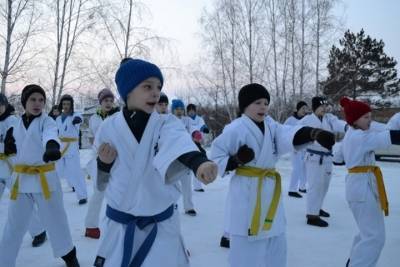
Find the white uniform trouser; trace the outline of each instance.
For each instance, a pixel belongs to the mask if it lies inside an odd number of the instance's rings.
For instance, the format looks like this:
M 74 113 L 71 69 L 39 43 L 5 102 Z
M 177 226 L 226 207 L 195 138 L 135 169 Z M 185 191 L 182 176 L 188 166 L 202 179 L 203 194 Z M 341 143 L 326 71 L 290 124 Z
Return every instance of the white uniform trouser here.
M 271 238 L 253 241 L 249 241 L 248 237 L 244 236 L 234 235 L 230 234 L 229 266 L 232 267 L 286 267 L 287 263 L 287 247 L 286 234 L 282 234 Z
M 198 190 L 203 189 L 202 183 L 197 178 L 192 175 L 191 176 L 193 180 L 193 186 L 194 190 Z
M 194 209 L 194 207 L 192 195 L 192 176 L 190 172 L 188 172 L 187 175 L 180 180 L 181 182 L 182 197 L 183 203 L 183 207 L 185 211 L 187 211 L 193 209 Z
M 290 183 L 289 188 L 289 192 L 297 192 L 299 188 L 300 189 L 306 189 L 306 181 L 305 164 L 304 159 L 305 151 L 300 151 L 296 152 L 293 152 L 291 157 L 292 163 L 292 170 Z
M 308 215 L 319 215 L 320 208 L 322 208 L 323 202 L 328 191 L 332 174 L 332 164 L 331 160 L 325 158 L 322 164 L 319 163 L 319 160 L 316 161 L 312 160 L 306 160 L 306 170 L 308 187 L 307 190 L 307 206 L 306 211 Z M 321 156 L 317 156 L 318 158 Z
M 57 163 L 57 171 L 60 176 L 61 177 L 67 180 L 68 184 L 72 187 L 74 187 L 76 193 L 79 200 L 87 198 L 87 191 L 85 179 L 84 174 L 80 166 L 80 162 L 79 151 L 77 154 L 71 155 L 68 154 L 60 159 Z
M 38 216 L 37 209 L 35 207 L 32 213 L 32 217 L 28 228 L 29 234 L 33 237 L 45 231 L 41 222 Z M 5 179 L 1 179 L 0 177 L 0 200 L 1 200 L 3 193 L 6 187 L 7 187 Z
M 157 224 L 158 230 L 156 238 L 148 254 L 141 267 L 153 267 L 157 266 L 170 267 L 188 267 L 190 266 L 188 258 L 185 252 L 185 249 L 182 237 L 180 231 L 180 225 L 179 214 L 175 208 L 174 213 L 171 218 L 168 219 Z M 104 219 L 101 230 L 103 230 L 100 240 L 98 255 L 105 258 L 104 267 L 110 267 L 121 266 L 123 253 L 124 241 L 124 237 L 126 226 L 106 218 Z M 153 225 L 150 225 L 142 230 L 135 228 L 135 237 L 132 255 L 132 257 L 135 255 L 137 250 L 153 227 Z
M 23 237 L 27 230 L 32 217 L 32 213 L 34 209 L 34 204 L 36 204 L 38 209 L 37 211 L 42 223 L 47 231 L 48 235 L 53 251 L 54 257 L 60 257 L 65 255 L 73 249 L 73 246 L 67 218 L 63 204 L 62 191 L 53 191 L 49 200 L 44 199 L 43 193 L 19 193 L 16 201 L 10 201 L 9 206 L 7 219 L 0 244 L 0 267 L 15 267 L 17 255 L 21 245 Z
M 94 183 L 93 195 L 90 198 L 87 212 L 85 220 L 85 227 L 88 228 L 98 228 L 99 226 L 99 219 L 102 206 L 104 197 L 104 190 L 103 192 L 98 190 L 96 186 L 96 183 Z
M 377 263 L 385 242 L 385 228 L 383 214 L 376 196 L 373 193 L 370 188 L 367 189 L 365 201 L 353 202 L 348 202 L 349 205 L 358 227 L 359 233 L 354 238 L 350 256 L 350 267 L 375 267 Z

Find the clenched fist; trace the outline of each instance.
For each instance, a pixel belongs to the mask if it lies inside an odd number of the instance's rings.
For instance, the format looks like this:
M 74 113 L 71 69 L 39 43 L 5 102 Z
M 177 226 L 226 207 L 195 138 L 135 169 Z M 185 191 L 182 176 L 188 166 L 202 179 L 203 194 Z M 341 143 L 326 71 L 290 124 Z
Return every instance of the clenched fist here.
M 200 180 L 205 184 L 208 184 L 212 182 L 216 179 L 218 172 L 218 168 L 216 164 L 214 162 L 210 161 L 206 161 L 199 166 L 197 170 L 196 177 Z
M 110 164 L 113 163 L 116 158 L 117 154 L 117 153 L 116 149 L 111 146 L 111 145 L 107 143 L 104 143 L 99 147 L 98 152 L 98 156 L 101 161 L 106 164 Z

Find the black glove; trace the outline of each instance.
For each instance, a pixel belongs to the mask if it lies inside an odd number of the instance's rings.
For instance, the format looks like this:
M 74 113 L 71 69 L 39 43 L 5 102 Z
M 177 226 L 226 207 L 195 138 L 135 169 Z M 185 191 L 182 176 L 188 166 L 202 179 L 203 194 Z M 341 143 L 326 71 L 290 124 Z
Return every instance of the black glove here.
M 15 142 L 15 140 L 13 136 L 13 127 L 12 127 L 7 130 L 6 135 L 4 141 L 4 154 L 7 155 L 16 154 L 17 152 L 17 148 Z
M 44 154 L 43 155 L 43 161 L 47 163 L 47 162 L 51 161 L 55 161 L 61 158 L 60 146 L 57 142 L 53 140 L 49 140 L 46 145 L 46 149 Z
M 82 122 L 82 119 L 79 117 L 74 117 L 72 121 L 72 123 L 73 125 L 78 124 Z
M 238 163 L 242 165 L 247 163 L 254 159 L 255 155 L 253 149 L 247 146 L 248 145 L 244 145 L 239 148 L 237 153 L 236 156 Z
M 314 128 L 311 132 L 311 139 L 316 141 L 322 146 L 328 149 L 328 150 L 332 150 L 332 148 L 335 143 L 335 135 L 331 132 L 316 128 Z

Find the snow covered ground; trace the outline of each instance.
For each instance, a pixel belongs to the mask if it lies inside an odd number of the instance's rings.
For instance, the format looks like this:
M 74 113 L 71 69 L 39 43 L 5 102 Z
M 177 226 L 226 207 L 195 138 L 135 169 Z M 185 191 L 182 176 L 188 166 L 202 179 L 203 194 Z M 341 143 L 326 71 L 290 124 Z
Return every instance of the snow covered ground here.
M 287 230 L 288 244 L 288 267 L 336 267 L 345 265 L 353 237 L 356 232 L 356 226 L 344 197 L 344 179 L 345 169 L 341 167 L 335 167 L 330 189 L 326 200 L 324 209 L 330 212 L 332 216 L 328 219 L 330 226 L 324 229 L 308 226 L 305 222 L 305 198 L 301 199 L 288 198 L 286 191 L 290 177 L 291 167 L 289 156 L 279 160 L 277 167 L 283 176 L 284 199 L 288 224 Z M 188 217 L 181 212 L 182 231 L 187 245 L 191 253 L 191 266 L 195 267 L 216 266 L 220 267 L 227 266 L 228 249 L 219 248 L 219 242 L 223 228 L 224 206 L 229 180 L 220 179 L 205 188 L 205 193 L 194 192 L 194 200 L 198 217 Z M 387 192 L 390 204 L 390 216 L 385 219 L 387 236 L 385 247 L 380 258 L 378 267 L 392 267 L 399 266 L 400 256 L 400 163 L 378 163 L 382 168 L 385 179 Z M 79 259 L 82 267 L 92 266 L 95 257 L 98 240 L 84 238 L 84 218 L 86 214 L 87 205 L 78 206 L 75 194 L 68 187 L 64 185 L 64 199 L 74 243 L 77 247 Z M 22 245 L 16 266 L 23 267 L 60 267 L 65 265 L 60 259 L 53 258 L 49 242 L 38 248 L 31 248 L 31 237 L 27 234 Z M 7 208 L 9 195 L 5 194 L 0 203 L 0 228 L 2 233 L 7 214 Z M 82 166 L 88 160 L 88 150 L 82 150 Z M 87 180 L 89 195 L 92 191 L 92 180 Z

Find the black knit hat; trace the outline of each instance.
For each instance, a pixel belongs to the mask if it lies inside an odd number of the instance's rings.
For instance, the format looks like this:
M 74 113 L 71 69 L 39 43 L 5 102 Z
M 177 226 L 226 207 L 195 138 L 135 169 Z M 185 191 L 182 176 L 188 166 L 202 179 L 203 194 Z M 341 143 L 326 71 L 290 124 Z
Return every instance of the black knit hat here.
M 326 104 L 328 104 L 327 100 L 325 99 L 327 98 L 316 96 L 318 97 L 313 97 L 312 100 L 312 110 L 314 111 L 320 106 Z
M 188 113 L 191 109 L 192 110 L 196 111 L 197 107 L 196 109 L 196 105 L 191 103 L 192 104 L 189 104 L 187 105 L 186 110 Z
M 58 108 L 60 112 L 62 111 L 62 107 L 63 101 L 70 101 L 71 103 L 71 113 L 74 113 L 74 101 L 72 96 L 68 94 L 66 94 L 62 96 L 60 100 Z
M 160 97 L 158 103 L 164 103 L 168 104 L 169 103 L 169 99 L 168 99 L 167 95 L 161 92 Z
M 252 83 L 244 86 L 240 89 L 238 96 L 239 107 L 240 113 L 244 112 L 245 108 L 255 101 L 262 98 L 267 98 L 269 104 L 270 100 L 270 96 L 267 90 L 264 86 L 261 85 L 256 83 Z
M 4 94 L 0 93 L 0 106 L 6 106 L 6 107 L 8 106 L 8 102 L 7 98 Z
M 29 84 L 23 88 L 21 95 L 21 102 L 24 109 L 26 107 L 26 103 L 29 97 L 34 93 L 38 93 L 43 95 L 44 99 L 45 100 L 46 100 L 46 96 L 45 92 L 41 86 L 34 84 Z
M 298 111 L 304 106 L 308 106 L 306 102 L 302 101 L 299 101 L 296 106 L 296 111 Z

